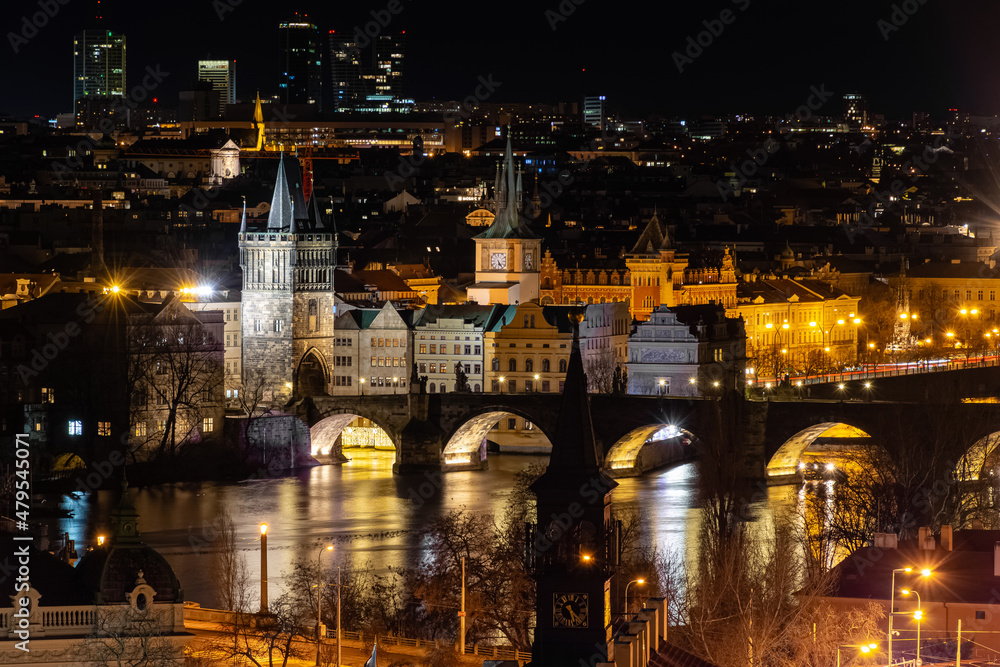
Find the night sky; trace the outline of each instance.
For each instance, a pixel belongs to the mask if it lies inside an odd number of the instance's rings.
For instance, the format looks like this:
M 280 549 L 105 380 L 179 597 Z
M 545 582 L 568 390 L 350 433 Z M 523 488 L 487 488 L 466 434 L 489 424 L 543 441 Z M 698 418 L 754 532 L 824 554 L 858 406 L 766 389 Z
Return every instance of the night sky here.
M 463 98 L 475 89 L 478 75 L 490 75 L 501 84 L 491 101 L 576 101 L 585 93 L 604 93 L 611 109 L 635 115 L 652 111 L 685 116 L 706 113 L 788 113 L 807 100 L 810 87 L 823 85 L 838 97 L 828 112 L 840 110 L 839 96 L 854 89 L 867 94 L 873 111 L 901 118 L 918 109 L 939 115 L 952 106 L 987 115 L 1000 112 L 1000 45 L 996 37 L 1000 5 L 992 0 L 916 0 L 897 4 L 916 11 L 884 40 L 880 19 L 890 26 L 894 2 L 865 0 L 820 3 L 753 0 L 714 0 L 683 3 L 610 0 L 514 0 L 494 2 L 397 0 L 402 8 L 385 30 L 408 32 L 405 94 L 418 100 Z M 55 17 L 14 54 L 9 33 L 21 33 L 23 16 L 39 12 L 39 2 L 57 4 L 59 0 L 3 0 L 0 70 L 0 113 L 49 117 L 72 109 L 72 34 L 92 25 L 127 34 L 129 87 L 137 85 L 147 64 L 171 74 L 156 92 L 161 104 L 176 106 L 177 92 L 194 82 L 197 60 L 208 56 L 238 59 L 238 96 L 251 99 L 258 86 L 264 95 L 275 90 L 277 75 L 277 25 L 296 10 L 306 12 L 324 35 L 331 29 L 351 31 L 372 19 L 368 12 L 385 9 L 389 2 L 263 2 L 259 0 L 176 0 L 160 3 L 131 0 L 103 0 L 103 26 L 94 21 L 96 0 L 66 0 Z M 672 56 L 727 9 L 733 19 L 701 54 L 679 72 Z M 546 9 L 558 14 L 560 5 L 575 9 L 553 31 Z M 219 20 L 216 6 L 232 8 Z

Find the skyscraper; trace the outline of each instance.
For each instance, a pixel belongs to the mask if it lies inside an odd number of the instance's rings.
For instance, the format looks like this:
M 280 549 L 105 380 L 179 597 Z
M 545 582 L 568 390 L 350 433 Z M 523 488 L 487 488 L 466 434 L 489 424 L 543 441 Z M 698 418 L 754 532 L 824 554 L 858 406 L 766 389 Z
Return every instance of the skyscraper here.
M 225 60 L 199 60 L 198 65 L 198 81 L 209 82 L 218 97 L 218 115 L 223 115 L 226 104 L 234 104 L 236 100 L 236 62 Z
M 329 41 L 331 81 L 330 93 L 328 97 L 334 111 L 353 111 L 359 99 L 363 99 L 361 84 L 362 58 L 361 50 L 358 45 L 357 35 L 341 33 L 331 30 L 329 34 Z
M 106 30 L 88 29 L 74 35 L 74 65 L 73 100 L 75 113 L 79 101 L 93 97 L 98 98 L 119 99 L 124 98 L 126 87 L 126 39 L 125 35 Z
M 867 125 L 868 115 L 867 101 L 864 95 L 857 93 L 848 93 L 844 95 L 845 115 L 846 120 L 853 125 L 860 126 Z
M 584 97 L 582 120 L 584 127 L 600 130 L 605 129 L 605 96 L 588 96 Z
M 413 102 L 402 98 L 403 67 L 405 56 L 405 33 L 394 35 L 380 35 L 371 39 L 357 31 L 353 34 L 329 32 L 329 40 L 332 91 L 328 98 L 333 101 L 336 111 L 375 112 L 407 112 L 412 108 Z
M 296 14 L 296 21 L 279 24 L 279 48 L 280 66 L 279 97 L 285 104 L 312 104 L 321 105 L 322 86 L 321 81 L 322 73 L 320 39 L 317 26 L 304 20 Z

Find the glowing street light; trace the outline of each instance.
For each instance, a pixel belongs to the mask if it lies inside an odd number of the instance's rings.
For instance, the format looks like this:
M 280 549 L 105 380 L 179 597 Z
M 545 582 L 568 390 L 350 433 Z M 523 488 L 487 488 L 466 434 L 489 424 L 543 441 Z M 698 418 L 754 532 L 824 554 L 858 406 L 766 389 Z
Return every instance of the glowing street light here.
M 498 380 L 500 391 L 501 396 L 503 392 L 503 385 L 505 381 L 505 377 L 503 376 L 498 376 Z
M 268 524 L 260 523 L 261 545 L 261 578 L 260 613 L 263 614 L 267 613 L 267 536 Z
M 852 648 L 857 648 L 862 653 L 866 654 L 878 648 L 877 643 L 868 643 L 870 644 L 852 645 L 842 645 L 837 647 L 837 667 L 840 667 L 840 653 L 841 649 Z
M 642 578 L 640 578 L 635 580 L 631 581 L 626 585 L 625 594 L 625 611 L 627 614 L 629 610 L 628 599 L 629 587 L 633 584 L 644 585 L 646 581 Z
M 917 609 L 913 614 L 914 619 L 917 621 L 917 638 L 916 661 L 917 665 L 921 665 L 920 652 L 920 626 L 923 615 L 922 608 L 922 602 L 919 594 L 916 590 L 903 588 L 900 593 L 903 595 L 915 594 L 917 598 Z

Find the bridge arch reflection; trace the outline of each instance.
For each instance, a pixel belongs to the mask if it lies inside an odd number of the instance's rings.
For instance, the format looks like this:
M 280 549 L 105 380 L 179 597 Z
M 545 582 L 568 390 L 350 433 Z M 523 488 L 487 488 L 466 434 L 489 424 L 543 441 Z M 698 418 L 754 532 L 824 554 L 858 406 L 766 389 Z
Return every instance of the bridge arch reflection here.
M 452 433 L 447 436 L 441 458 L 445 470 L 482 469 L 486 468 L 487 440 L 492 440 L 500 445 L 490 434 L 496 434 L 494 438 L 505 434 L 507 440 L 511 439 L 510 434 L 494 429 L 504 418 L 520 417 L 531 426 L 532 449 L 526 453 L 544 453 L 538 450 L 539 444 L 544 449 L 551 447 L 551 436 L 548 429 L 538 424 L 534 415 L 518 410 L 502 409 L 492 407 L 462 418 Z M 530 429 L 520 430 L 523 437 Z
M 869 434 L 854 426 L 840 422 L 822 422 L 803 429 L 786 440 L 770 458 L 765 469 L 768 483 L 790 483 L 800 481 L 811 466 L 824 465 L 836 466 L 835 461 L 845 461 L 844 455 L 865 445 L 870 439 Z M 821 475 L 825 470 L 816 469 Z

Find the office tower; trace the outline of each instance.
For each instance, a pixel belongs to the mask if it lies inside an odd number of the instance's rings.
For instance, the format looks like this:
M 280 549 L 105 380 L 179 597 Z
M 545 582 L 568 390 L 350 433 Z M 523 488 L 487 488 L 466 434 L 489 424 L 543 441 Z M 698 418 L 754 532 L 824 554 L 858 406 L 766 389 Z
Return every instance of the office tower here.
M 334 111 L 352 111 L 356 106 L 359 99 L 363 99 L 361 84 L 362 56 L 357 34 L 339 33 L 331 30 L 329 34 L 329 41 L 331 80 L 329 99 Z
M 582 120 L 584 128 L 603 130 L 605 126 L 605 96 L 601 95 L 599 96 L 588 96 L 584 97 Z
M 234 104 L 236 100 L 236 62 L 225 60 L 198 60 L 198 82 L 209 82 L 217 97 L 217 108 L 219 117 L 223 115 L 227 104 Z
M 380 34 L 374 42 L 374 58 L 373 69 L 376 74 L 375 85 L 375 94 L 381 96 L 387 96 L 398 101 L 402 96 L 402 75 L 405 52 L 405 32 L 397 35 Z
M 78 102 L 87 98 L 104 98 L 110 106 L 114 101 L 124 98 L 126 89 L 126 39 L 125 35 L 106 30 L 88 29 L 74 35 L 74 83 L 73 90 L 74 112 L 76 112 Z
M 844 95 L 845 111 L 845 118 L 851 124 L 861 126 L 867 125 L 868 119 L 868 112 L 866 97 L 858 93 L 849 93 Z
M 321 95 L 322 91 L 321 78 L 322 74 L 320 40 L 317 26 L 306 21 L 296 13 L 295 21 L 279 24 L 279 46 L 280 68 L 279 97 L 285 104 L 312 104 L 321 105 Z

